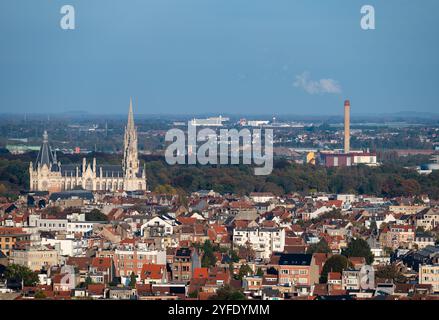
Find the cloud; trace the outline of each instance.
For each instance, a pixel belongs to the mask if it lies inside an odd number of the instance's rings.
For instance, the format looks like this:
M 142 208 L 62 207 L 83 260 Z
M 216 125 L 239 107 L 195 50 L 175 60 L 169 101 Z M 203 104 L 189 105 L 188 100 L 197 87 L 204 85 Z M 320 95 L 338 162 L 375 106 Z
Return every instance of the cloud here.
M 333 79 L 329 79 L 311 80 L 309 72 L 304 72 L 301 74 L 296 76 L 296 79 L 293 85 L 304 90 L 305 91 L 310 94 L 322 94 L 326 93 L 333 94 L 338 94 L 342 92 L 341 86 L 337 81 Z

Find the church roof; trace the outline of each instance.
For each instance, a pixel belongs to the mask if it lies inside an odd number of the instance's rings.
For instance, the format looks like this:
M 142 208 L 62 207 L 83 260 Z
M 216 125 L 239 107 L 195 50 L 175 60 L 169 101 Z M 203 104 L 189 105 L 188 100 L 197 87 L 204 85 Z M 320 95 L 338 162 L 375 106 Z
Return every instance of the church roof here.
M 56 157 L 55 153 L 52 153 L 48 140 L 48 136 L 47 131 L 44 131 L 43 138 L 43 142 L 41 146 L 36 160 L 36 164 L 34 165 L 38 166 L 38 164 L 42 167 L 45 163 L 49 168 L 51 164 L 56 163 Z
M 93 200 L 93 196 L 92 192 L 85 190 L 68 190 L 70 191 L 56 192 L 52 193 L 50 196 L 49 200 L 52 201 L 69 199 L 74 198 L 78 198 L 86 200 Z

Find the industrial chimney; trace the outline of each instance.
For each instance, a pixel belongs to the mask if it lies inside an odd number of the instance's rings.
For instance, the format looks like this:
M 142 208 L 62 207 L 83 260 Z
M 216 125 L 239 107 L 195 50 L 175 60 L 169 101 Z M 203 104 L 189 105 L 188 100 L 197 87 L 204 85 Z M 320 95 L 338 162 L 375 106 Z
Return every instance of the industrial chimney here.
M 350 152 L 350 101 L 348 100 L 346 100 L 344 104 L 344 153 L 347 154 Z

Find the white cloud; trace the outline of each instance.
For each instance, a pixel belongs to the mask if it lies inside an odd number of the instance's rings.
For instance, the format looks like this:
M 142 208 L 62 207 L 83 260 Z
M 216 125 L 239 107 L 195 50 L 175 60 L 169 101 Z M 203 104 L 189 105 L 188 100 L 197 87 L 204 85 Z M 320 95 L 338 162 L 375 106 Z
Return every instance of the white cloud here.
M 293 86 L 300 88 L 304 90 L 310 94 L 324 94 L 322 93 L 338 94 L 342 92 L 341 87 L 337 80 L 331 79 L 326 79 L 314 80 L 310 79 L 310 72 L 304 72 L 301 74 L 296 76 L 296 79 Z

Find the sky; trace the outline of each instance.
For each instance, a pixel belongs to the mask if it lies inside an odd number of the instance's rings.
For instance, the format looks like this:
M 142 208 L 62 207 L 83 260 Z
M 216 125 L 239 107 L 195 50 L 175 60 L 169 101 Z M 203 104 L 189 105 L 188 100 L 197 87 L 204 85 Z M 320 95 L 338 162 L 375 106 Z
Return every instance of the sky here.
M 322 115 L 343 114 L 343 100 L 351 99 L 352 114 L 374 114 L 406 111 L 439 112 L 439 0 L 157 0 L 0 0 L 0 113 L 52 113 L 78 111 L 93 113 L 125 113 L 132 95 L 136 114 L 186 114 L 203 113 L 226 114 L 274 114 Z M 366 30 L 360 27 L 361 7 L 367 4 L 375 7 L 376 30 Z M 75 8 L 75 30 L 64 30 L 60 28 L 61 8 L 66 3 Z

